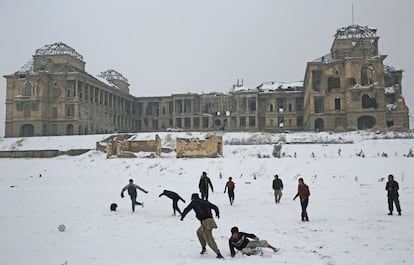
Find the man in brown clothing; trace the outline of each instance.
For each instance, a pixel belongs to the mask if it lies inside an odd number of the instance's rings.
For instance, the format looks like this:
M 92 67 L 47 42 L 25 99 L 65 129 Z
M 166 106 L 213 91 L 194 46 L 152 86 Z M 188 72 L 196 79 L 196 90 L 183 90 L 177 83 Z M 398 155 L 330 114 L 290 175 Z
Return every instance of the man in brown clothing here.
M 303 178 L 299 178 L 298 181 L 298 191 L 294 198 L 292 199 L 295 200 L 299 195 L 302 210 L 301 215 L 301 220 L 304 221 L 309 221 L 309 220 L 307 212 L 307 208 L 309 200 L 310 193 L 308 185 L 305 184 L 303 180 Z

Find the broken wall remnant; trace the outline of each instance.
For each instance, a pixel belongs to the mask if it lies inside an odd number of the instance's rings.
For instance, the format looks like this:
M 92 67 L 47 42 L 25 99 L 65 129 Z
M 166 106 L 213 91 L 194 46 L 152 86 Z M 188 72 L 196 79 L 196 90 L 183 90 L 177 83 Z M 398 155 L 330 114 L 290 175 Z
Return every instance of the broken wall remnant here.
M 185 138 L 176 138 L 176 158 L 198 158 L 207 157 L 212 158 L 224 155 L 223 154 L 222 136 L 210 136 L 203 140 L 192 138 L 189 139 Z
M 106 146 L 106 150 L 107 158 L 111 157 L 113 155 L 124 158 L 137 157 L 132 153 L 143 152 L 150 152 L 154 153 L 158 156 L 161 156 L 161 141 L 160 136 L 156 135 L 154 140 L 129 140 L 127 139 L 122 141 L 116 140 L 112 140 L 108 142 Z

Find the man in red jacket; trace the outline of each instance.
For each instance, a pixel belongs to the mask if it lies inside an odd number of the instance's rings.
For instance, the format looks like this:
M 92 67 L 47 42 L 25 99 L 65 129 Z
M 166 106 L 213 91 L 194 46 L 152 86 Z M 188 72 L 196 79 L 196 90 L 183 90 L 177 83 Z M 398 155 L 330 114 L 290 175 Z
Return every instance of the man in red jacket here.
M 307 212 L 307 208 L 309 200 L 310 193 L 308 185 L 305 184 L 303 178 L 299 178 L 298 181 L 298 191 L 294 198 L 292 199 L 295 200 L 299 195 L 302 210 L 301 215 L 301 220 L 304 221 L 309 221 L 308 215 Z

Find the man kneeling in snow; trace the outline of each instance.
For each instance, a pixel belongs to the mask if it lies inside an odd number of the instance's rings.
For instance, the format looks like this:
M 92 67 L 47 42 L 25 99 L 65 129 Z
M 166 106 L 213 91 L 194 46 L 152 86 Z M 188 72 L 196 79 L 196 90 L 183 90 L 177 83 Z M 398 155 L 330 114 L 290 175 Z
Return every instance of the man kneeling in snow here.
M 239 232 L 239 231 L 238 227 L 234 227 L 230 229 L 232 234 L 229 240 L 229 244 L 231 255 L 231 257 L 234 257 L 236 253 L 235 249 L 239 250 L 244 254 L 249 255 L 247 256 L 253 255 L 259 253 L 258 248 L 261 248 L 266 247 L 271 249 L 275 252 L 279 251 L 278 250 L 278 249 L 269 244 L 266 240 L 259 240 L 259 239 L 256 235 L 242 232 Z M 254 241 L 249 241 L 248 238 L 254 239 Z

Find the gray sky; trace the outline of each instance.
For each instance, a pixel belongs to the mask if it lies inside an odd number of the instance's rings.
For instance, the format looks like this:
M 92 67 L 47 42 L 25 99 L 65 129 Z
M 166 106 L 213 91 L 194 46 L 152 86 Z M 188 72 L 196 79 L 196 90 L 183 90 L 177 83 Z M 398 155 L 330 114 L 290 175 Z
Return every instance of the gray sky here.
M 414 3 L 410 0 L 389 1 L 367 0 L 345 0 L 341 1 L 309 0 L 288 1 L 266 0 L 173 0 L 122 0 L 116 1 L 94 0 L 75 0 L 69 1 L 47 0 L 28 1 L 22 0 L 0 0 L 0 30 L 2 37 L 0 43 L 0 75 L 12 74 L 31 59 L 36 49 L 48 44 L 62 41 L 73 48 L 84 57 L 87 72 L 94 75 L 111 68 L 123 74 L 129 81 L 131 94 L 135 96 L 163 96 L 185 92 L 228 92 L 232 84 L 242 77 L 246 86 L 254 87 L 265 81 L 278 81 L 289 82 L 303 80 L 307 63 L 329 52 L 336 29 L 352 24 L 352 3 L 354 7 L 354 24 L 378 28 L 380 54 L 388 55 L 384 63 L 403 70 L 403 94 L 410 109 L 410 119 L 413 124 L 414 98 L 414 36 L 412 27 L 414 23 Z M 6 79 L 0 82 L 0 136 L 4 135 L 4 110 Z

